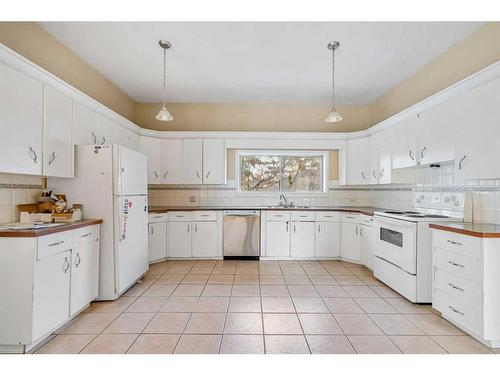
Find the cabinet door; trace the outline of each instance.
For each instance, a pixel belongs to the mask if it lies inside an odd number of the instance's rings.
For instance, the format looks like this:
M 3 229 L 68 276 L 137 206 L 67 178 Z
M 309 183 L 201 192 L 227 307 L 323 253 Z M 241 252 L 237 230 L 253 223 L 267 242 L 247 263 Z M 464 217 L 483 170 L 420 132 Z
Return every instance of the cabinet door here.
M 161 178 L 163 184 L 182 184 L 182 180 L 183 176 L 182 172 L 183 144 L 183 140 L 179 139 L 172 139 L 170 140 L 162 140 L 161 162 L 160 175 L 161 173 L 160 179 Z
M 193 222 L 192 249 L 192 253 L 193 257 L 216 257 L 222 255 L 218 245 L 218 222 Z
M 392 181 L 392 150 L 395 144 L 397 144 L 395 137 L 395 128 L 388 128 L 377 134 L 378 138 L 378 184 L 390 184 Z
M 167 228 L 167 239 L 168 243 L 167 254 L 168 257 L 179 257 L 186 258 L 192 256 L 191 245 L 191 238 L 192 222 L 169 222 Z
M 369 148 L 369 137 L 364 138 L 352 139 L 347 140 L 347 171 L 346 176 L 348 185 L 357 185 L 368 184 L 370 180 L 369 178 L 370 162 L 370 156 L 368 152 Z
M 43 88 L 42 83 L 18 71 L 0 63 L 0 121 L 2 132 L 0 139 L 0 148 L 1 152 L 0 163 L 0 172 L 42 175 L 42 142 Z
M 314 257 L 315 251 L 315 235 L 314 237 L 315 223 L 313 222 L 292 222 L 291 225 L 292 227 L 290 245 L 290 253 L 292 257 L 306 258 L 310 258 Z
M 226 184 L 226 153 L 223 139 L 207 139 L 203 141 L 203 184 Z
M 97 297 L 98 293 L 99 251 L 99 242 L 95 241 L 76 248 L 72 250 L 71 279 L 70 308 L 70 317 L 77 313 L 89 304 L 93 300 Z
M 418 149 L 417 151 L 417 134 L 419 130 L 417 128 L 418 123 L 417 119 L 417 115 L 412 115 L 412 116 L 402 121 L 394 126 L 394 136 L 395 140 L 392 152 L 392 166 L 394 169 L 411 167 L 417 166 Z
M 98 141 L 99 144 L 121 144 L 120 130 L 123 128 L 110 119 L 105 116 L 100 115 L 100 119 Z
M 161 139 L 150 137 L 141 137 L 140 142 L 140 151 L 147 156 L 148 182 L 148 184 L 161 184 L 160 171 L 161 153 L 162 143 Z
M 266 224 L 266 256 L 279 257 L 290 257 L 290 223 L 287 221 L 267 221 Z
M 500 79 L 496 79 L 453 99 L 456 110 L 452 118 L 455 134 L 455 147 L 456 151 L 455 168 L 455 177 L 463 179 L 492 179 L 500 177 L 500 159 L 498 155 L 500 148 L 500 106 L 498 102 L 498 97 L 500 90 Z
M 44 85 L 44 137 L 43 158 L 43 173 L 45 176 L 58 177 L 73 177 L 73 141 L 72 122 L 73 103 L 71 99 L 60 92 L 49 86 Z
M 203 170 L 202 165 L 202 139 L 185 139 L 183 142 L 183 156 L 182 160 L 183 184 L 202 184 L 202 174 Z
M 359 227 L 357 223 L 342 222 L 341 227 L 341 257 L 344 259 L 356 261 L 360 261 L 360 246 Z
M 379 133 L 370 136 L 369 139 L 369 184 L 378 184 L 379 180 L 379 171 L 380 173 L 379 164 Z
M 33 339 L 36 340 L 49 333 L 67 320 L 69 316 L 70 294 L 70 279 L 71 257 L 71 249 L 36 261 L 34 273 L 33 308 Z
M 97 137 L 99 126 L 99 114 L 91 109 L 77 102 L 74 102 L 73 111 L 73 121 L 74 143 L 77 145 L 92 145 L 97 143 Z
M 315 248 L 315 257 L 340 257 L 340 222 L 315 222 L 316 229 Z
M 374 242 L 374 228 L 363 224 L 360 228 L 360 259 L 362 264 L 369 268 L 373 270 L 373 266 L 374 248 L 373 250 Z
M 166 258 L 167 254 L 167 222 L 159 222 L 157 223 L 151 223 L 148 225 L 149 233 L 148 241 L 149 257 L 149 262 L 154 262 Z

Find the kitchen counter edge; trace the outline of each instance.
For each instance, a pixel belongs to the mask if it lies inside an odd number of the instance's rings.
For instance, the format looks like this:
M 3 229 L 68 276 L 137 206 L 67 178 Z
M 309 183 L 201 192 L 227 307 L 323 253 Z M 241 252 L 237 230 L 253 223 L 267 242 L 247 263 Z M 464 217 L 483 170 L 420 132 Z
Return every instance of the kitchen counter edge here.
M 473 223 L 433 223 L 429 224 L 430 228 L 445 231 L 451 232 L 474 237 L 483 238 L 500 238 L 500 225 L 493 224 Z
M 68 223 L 64 223 L 63 225 L 52 227 L 37 229 L 6 230 L 0 231 L 0 237 L 39 237 L 51 234 L 56 233 L 77 229 L 83 227 L 95 225 L 103 223 L 103 219 L 85 219 L 79 221 Z

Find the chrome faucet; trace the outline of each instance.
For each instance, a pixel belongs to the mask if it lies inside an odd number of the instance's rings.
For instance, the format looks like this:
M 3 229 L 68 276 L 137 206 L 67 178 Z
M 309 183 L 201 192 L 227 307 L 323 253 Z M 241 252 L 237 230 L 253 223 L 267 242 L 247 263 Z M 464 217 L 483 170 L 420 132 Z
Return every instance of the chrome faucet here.
M 285 208 L 288 204 L 288 202 L 286 197 L 282 192 L 279 197 L 280 202 L 280 206 L 285 206 Z

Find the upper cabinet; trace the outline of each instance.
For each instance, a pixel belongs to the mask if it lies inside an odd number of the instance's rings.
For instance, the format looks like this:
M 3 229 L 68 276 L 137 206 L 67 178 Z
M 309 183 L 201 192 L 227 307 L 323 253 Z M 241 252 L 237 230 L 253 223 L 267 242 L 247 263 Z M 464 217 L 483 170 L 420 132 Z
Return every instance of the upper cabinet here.
M 42 175 L 43 129 L 43 85 L 38 81 L 12 68 L 0 63 L 0 121 L 2 132 L 0 139 L 0 146 L 2 153 L 0 160 L 0 172 L 25 174 Z
M 185 139 L 183 143 L 182 171 L 183 175 L 183 183 L 188 184 L 202 184 L 203 180 L 203 164 L 202 139 Z
M 162 139 L 161 165 L 160 169 L 161 173 L 161 183 L 166 184 L 182 184 L 183 173 L 182 172 L 182 160 L 183 140 L 179 139 Z
M 347 139 L 347 146 L 346 156 L 347 160 L 347 167 L 346 180 L 348 185 L 361 185 L 370 183 L 370 155 L 368 151 L 369 149 L 369 137 L 363 137 L 365 138 Z
M 203 184 L 226 184 L 226 152 L 223 139 L 203 139 Z
M 403 168 L 413 167 L 417 165 L 417 157 L 418 153 L 417 146 L 417 135 L 418 131 L 417 127 L 419 123 L 416 115 L 412 115 L 398 123 L 397 125 L 392 128 L 395 141 L 392 148 L 392 168 L 396 169 Z M 388 129 L 382 132 L 390 130 Z
M 74 101 L 73 114 L 74 140 L 75 145 L 87 145 L 98 144 L 97 139 L 97 135 L 99 132 L 99 113 L 80 103 Z
M 44 175 L 56 177 L 73 177 L 74 161 L 73 155 L 74 151 L 73 144 L 72 124 L 73 120 L 73 102 L 69 97 L 49 86 L 45 85 L 44 90 L 43 132 L 43 166 L 42 170 Z
M 148 182 L 148 184 L 161 184 L 161 164 L 162 144 L 162 140 L 158 138 L 150 137 L 140 137 L 140 144 L 139 148 L 141 152 L 147 156 Z

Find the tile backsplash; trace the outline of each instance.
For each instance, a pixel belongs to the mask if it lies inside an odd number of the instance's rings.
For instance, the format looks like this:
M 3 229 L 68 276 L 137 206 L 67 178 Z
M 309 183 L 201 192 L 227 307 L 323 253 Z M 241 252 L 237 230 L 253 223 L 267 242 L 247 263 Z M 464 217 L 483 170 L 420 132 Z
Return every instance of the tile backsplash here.
M 42 185 L 42 178 L 37 176 L 30 176 L 10 174 L 4 174 L 0 173 L 0 223 L 5 223 L 15 221 L 19 221 L 19 213 L 16 205 L 36 202 L 38 197 L 41 193 Z
M 355 186 L 343 187 L 331 181 L 328 193 L 296 196 L 291 195 L 287 198 L 297 205 L 314 206 L 372 206 L 390 209 L 405 210 L 411 209 L 416 195 L 422 192 L 443 191 L 472 191 L 473 209 L 473 220 L 477 222 L 500 223 L 500 180 L 480 180 L 466 181 L 457 179 L 454 175 L 454 163 L 447 163 L 438 168 L 420 167 L 394 172 L 394 180 L 399 181 L 405 180 L 405 184 L 395 184 L 371 186 Z M 228 181 L 228 185 L 168 186 L 150 186 L 149 193 L 149 206 L 209 206 L 250 207 L 275 205 L 279 203 L 279 194 L 262 196 L 255 196 L 238 194 L 234 181 Z

